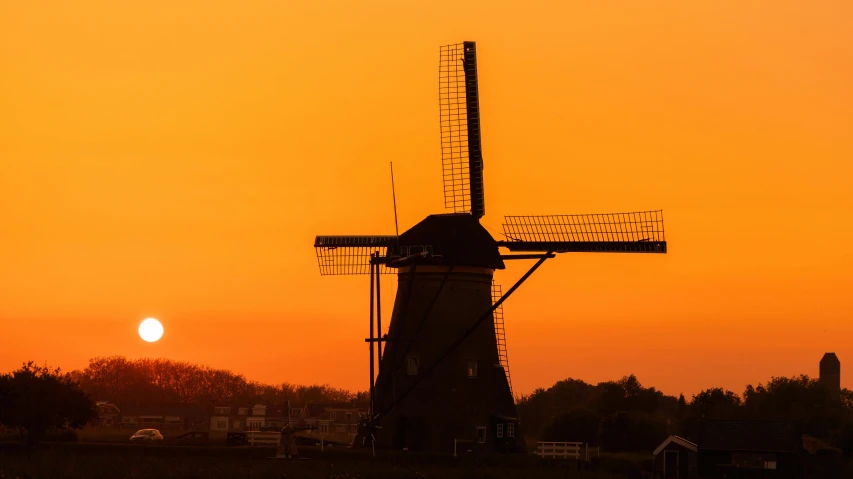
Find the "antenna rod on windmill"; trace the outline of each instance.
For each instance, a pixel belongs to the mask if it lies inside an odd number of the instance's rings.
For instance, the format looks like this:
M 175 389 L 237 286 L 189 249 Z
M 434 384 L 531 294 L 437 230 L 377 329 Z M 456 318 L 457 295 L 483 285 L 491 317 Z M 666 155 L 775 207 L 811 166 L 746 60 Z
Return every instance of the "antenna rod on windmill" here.
M 394 185 L 393 162 L 390 162 L 391 177 L 392 185 L 392 192 L 394 212 L 395 226 L 395 234 L 399 237 L 398 224 L 397 214 L 396 201 L 396 197 Z

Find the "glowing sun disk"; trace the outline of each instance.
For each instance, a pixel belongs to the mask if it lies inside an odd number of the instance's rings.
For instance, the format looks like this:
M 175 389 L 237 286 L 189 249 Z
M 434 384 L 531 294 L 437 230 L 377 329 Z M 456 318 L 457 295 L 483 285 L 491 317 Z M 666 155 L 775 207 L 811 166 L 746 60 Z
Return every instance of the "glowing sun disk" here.
M 147 342 L 156 342 L 163 336 L 164 329 L 161 323 L 156 318 L 147 318 L 140 323 L 138 330 L 140 337 Z

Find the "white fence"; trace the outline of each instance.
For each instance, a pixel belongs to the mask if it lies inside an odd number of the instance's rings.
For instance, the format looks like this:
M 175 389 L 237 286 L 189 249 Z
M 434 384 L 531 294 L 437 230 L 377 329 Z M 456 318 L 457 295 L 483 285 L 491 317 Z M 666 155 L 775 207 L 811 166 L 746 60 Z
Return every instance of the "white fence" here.
M 579 442 L 540 442 L 537 443 L 536 455 L 545 458 L 557 459 L 557 458 L 578 460 L 583 459 L 589 462 L 591 453 L 597 456 L 600 452 L 598 447 L 591 449 L 587 444 Z
M 580 459 L 584 444 L 579 442 L 537 442 L 536 454 L 544 458 Z
M 253 446 L 258 445 L 278 445 L 280 440 L 280 432 L 274 431 L 246 431 L 248 444 Z
M 457 451 L 460 443 L 461 444 L 470 444 L 475 442 L 472 440 L 458 439 L 454 439 L 454 457 L 457 457 Z M 466 448 L 468 447 L 463 446 L 464 450 L 468 452 L 470 452 L 470 450 Z

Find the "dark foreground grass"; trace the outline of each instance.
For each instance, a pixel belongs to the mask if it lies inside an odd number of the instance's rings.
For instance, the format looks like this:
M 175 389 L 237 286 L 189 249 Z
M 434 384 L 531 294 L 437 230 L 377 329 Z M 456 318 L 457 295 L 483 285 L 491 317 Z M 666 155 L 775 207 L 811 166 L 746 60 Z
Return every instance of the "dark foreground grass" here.
M 301 460 L 277 460 L 268 458 L 275 454 L 272 449 L 208 447 L 176 447 L 92 444 L 41 444 L 29 458 L 19 445 L 0 444 L 0 478 L 160 478 L 311 479 L 523 479 L 533 478 L 554 479 L 621 479 L 635 474 L 611 473 L 579 470 L 573 462 L 559 461 L 543 461 L 534 456 L 453 457 L 445 455 L 387 452 L 372 457 L 369 451 L 344 449 L 320 451 L 316 448 L 300 448 Z

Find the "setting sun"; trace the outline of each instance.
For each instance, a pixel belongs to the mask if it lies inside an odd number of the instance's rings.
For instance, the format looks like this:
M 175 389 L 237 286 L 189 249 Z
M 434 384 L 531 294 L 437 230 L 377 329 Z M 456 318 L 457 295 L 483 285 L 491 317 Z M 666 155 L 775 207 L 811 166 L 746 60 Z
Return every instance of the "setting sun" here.
M 156 318 L 146 318 L 139 326 L 138 331 L 141 338 L 148 342 L 156 342 L 162 337 L 164 330 L 162 325 Z

